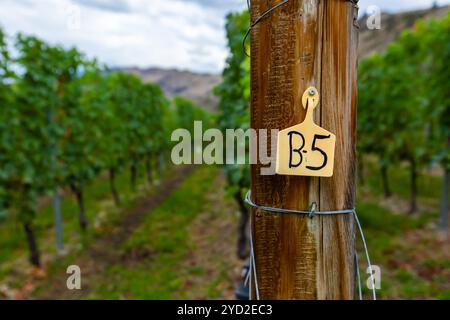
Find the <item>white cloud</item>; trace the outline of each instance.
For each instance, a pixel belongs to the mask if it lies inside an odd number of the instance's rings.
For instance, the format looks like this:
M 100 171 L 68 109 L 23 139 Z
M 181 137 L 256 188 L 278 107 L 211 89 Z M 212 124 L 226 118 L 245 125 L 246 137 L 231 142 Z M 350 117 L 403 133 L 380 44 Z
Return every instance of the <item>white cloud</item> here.
M 10 35 L 20 31 L 36 35 L 52 43 L 57 43 L 69 46 L 75 45 L 89 56 L 98 57 L 101 61 L 113 66 L 158 66 L 168 68 L 188 69 L 203 72 L 219 72 L 223 67 L 226 54 L 224 27 L 224 17 L 227 10 L 215 7 L 210 3 L 206 6 L 199 1 L 165 0 L 124 0 L 120 1 L 90 0 L 21 0 L 1 0 L 0 5 L 0 23 Z M 71 9 L 74 5 L 78 5 L 80 16 L 79 29 L 70 28 L 69 22 L 75 18 Z M 243 7 L 236 2 L 228 9 L 238 9 Z
M 224 26 L 226 12 L 245 8 L 247 0 L 0 0 L 0 23 L 10 35 L 19 31 L 36 35 L 52 43 L 64 44 L 66 46 L 76 46 L 91 57 L 97 57 L 100 61 L 113 66 L 139 66 L 144 67 L 155 66 L 219 73 L 223 67 L 227 53 Z M 395 0 L 377 0 L 360 0 L 360 6 L 363 11 L 370 4 L 379 5 L 382 9 L 399 10 L 431 6 L 433 0 Z M 79 10 L 79 30 L 76 22 L 78 8 Z M 441 4 L 450 2 L 450 0 L 441 0 Z
M 113 1 L 107 0 L 71 0 L 75 3 L 96 8 L 113 11 L 120 12 L 128 12 L 130 9 L 129 3 L 125 0 L 117 0 Z

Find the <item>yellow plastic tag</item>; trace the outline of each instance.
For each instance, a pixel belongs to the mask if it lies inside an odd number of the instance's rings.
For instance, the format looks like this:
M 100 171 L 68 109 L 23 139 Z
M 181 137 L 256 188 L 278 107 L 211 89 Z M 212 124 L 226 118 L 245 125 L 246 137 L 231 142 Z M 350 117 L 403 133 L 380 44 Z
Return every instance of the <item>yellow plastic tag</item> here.
M 306 117 L 302 123 L 280 131 L 278 135 L 276 173 L 282 175 L 312 176 L 329 177 L 333 176 L 336 135 L 315 124 L 313 118 L 313 111 L 319 102 L 319 93 L 315 87 L 310 87 L 303 93 L 302 102 L 303 107 L 307 109 Z

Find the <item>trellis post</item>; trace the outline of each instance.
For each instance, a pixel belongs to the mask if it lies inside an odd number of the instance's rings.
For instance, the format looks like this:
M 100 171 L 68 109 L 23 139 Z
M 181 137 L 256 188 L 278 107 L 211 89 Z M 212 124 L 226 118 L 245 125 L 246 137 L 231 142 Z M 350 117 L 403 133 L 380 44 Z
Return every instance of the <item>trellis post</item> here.
M 251 126 L 256 129 L 284 129 L 304 121 L 305 112 L 300 102 L 303 92 L 313 83 L 320 93 L 320 102 L 314 113 L 314 119 L 317 124 L 336 135 L 334 171 L 332 178 L 273 175 L 261 175 L 261 164 L 252 165 L 251 172 L 252 201 L 260 205 L 299 210 L 308 209 L 312 203 L 316 202 L 320 210 L 341 210 L 355 207 L 355 164 L 357 77 L 357 1 L 339 0 L 290 0 L 274 10 L 253 27 L 251 33 Z M 353 299 L 355 295 L 355 225 L 352 215 L 317 216 L 311 219 L 304 215 L 289 215 L 266 212 L 254 209 L 252 213 L 252 229 L 260 299 Z M 251 19 L 254 23 L 264 12 L 282 2 L 281 0 L 251 0 Z

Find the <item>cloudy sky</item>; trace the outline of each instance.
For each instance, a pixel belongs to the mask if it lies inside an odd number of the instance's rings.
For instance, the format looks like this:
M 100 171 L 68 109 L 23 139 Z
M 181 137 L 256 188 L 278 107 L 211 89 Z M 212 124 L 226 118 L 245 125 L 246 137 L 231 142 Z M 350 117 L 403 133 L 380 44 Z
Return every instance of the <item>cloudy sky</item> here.
M 220 73 L 227 55 L 224 30 L 224 19 L 227 12 L 244 9 L 246 0 L 0 0 L 0 24 L 10 35 L 20 32 L 36 35 L 50 42 L 71 46 L 75 45 L 86 54 L 112 66 L 135 66 L 146 67 L 155 66 L 205 72 Z M 361 13 L 371 4 L 377 5 L 383 10 L 394 12 L 395 11 L 430 7 L 434 0 L 360 0 Z M 450 0 L 439 0 L 438 4 L 449 4 Z

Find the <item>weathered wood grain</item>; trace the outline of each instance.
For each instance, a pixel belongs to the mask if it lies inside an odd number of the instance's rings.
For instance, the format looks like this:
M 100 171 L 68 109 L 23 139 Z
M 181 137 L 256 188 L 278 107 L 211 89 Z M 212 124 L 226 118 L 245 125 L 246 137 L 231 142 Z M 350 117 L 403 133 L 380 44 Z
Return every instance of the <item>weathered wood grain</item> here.
M 334 174 L 332 178 L 323 178 L 288 176 L 260 176 L 260 164 L 251 167 L 251 184 L 253 201 L 263 205 L 303 210 L 315 201 L 321 210 L 340 210 L 354 207 L 355 181 L 354 177 L 356 121 L 356 64 L 357 30 L 353 23 L 357 11 L 351 2 L 343 0 L 291 0 L 272 13 L 251 31 L 251 126 L 256 129 L 283 129 L 301 122 L 306 114 L 301 105 L 301 97 L 305 89 L 312 83 L 317 87 L 322 97 L 321 102 L 314 114 L 315 122 L 337 136 Z M 323 217 L 308 218 L 300 215 L 282 215 L 252 210 L 253 230 L 260 296 L 264 299 L 352 299 L 354 295 L 354 224 L 350 216 Z M 282 0 L 252 0 L 251 5 L 251 19 L 254 21 L 266 10 Z

